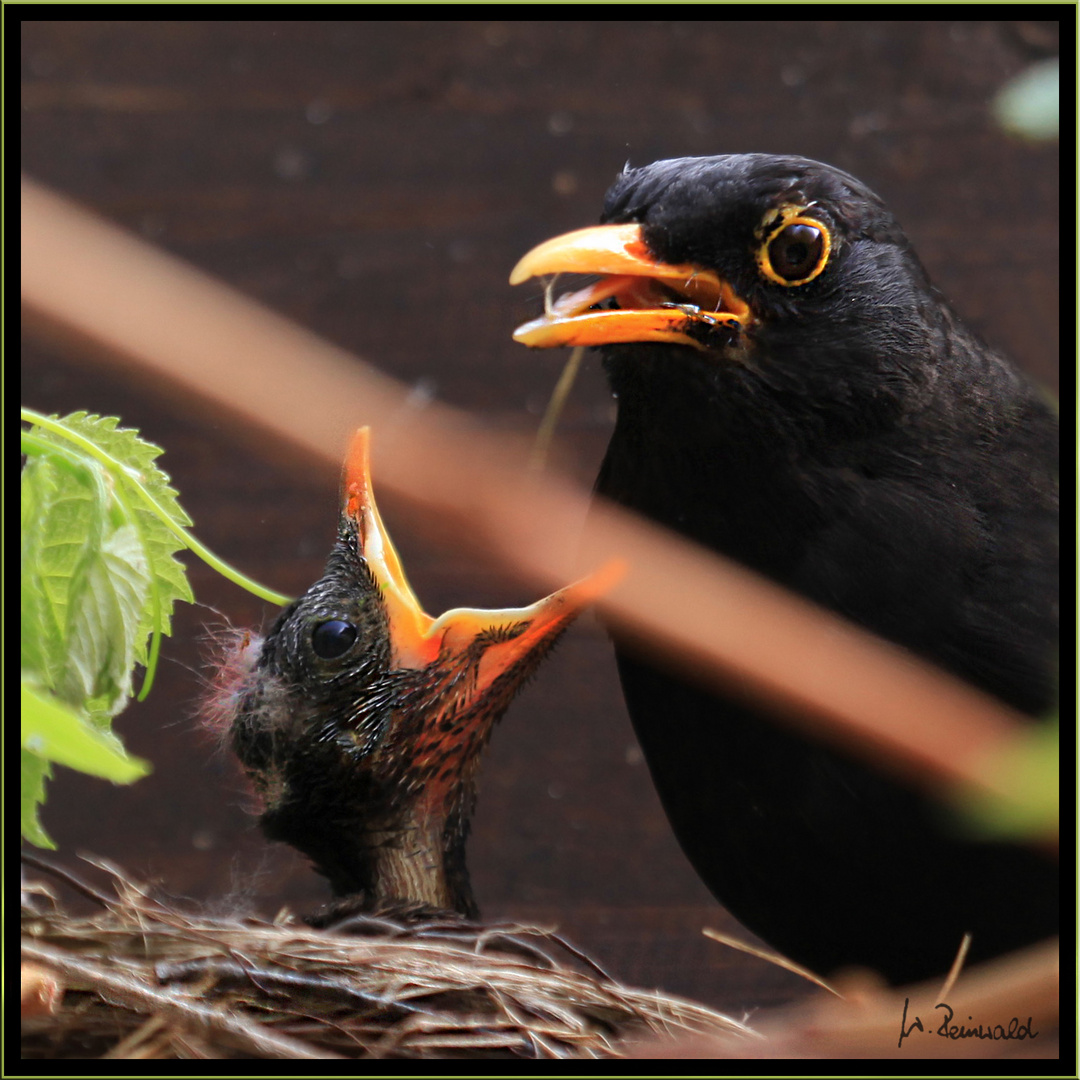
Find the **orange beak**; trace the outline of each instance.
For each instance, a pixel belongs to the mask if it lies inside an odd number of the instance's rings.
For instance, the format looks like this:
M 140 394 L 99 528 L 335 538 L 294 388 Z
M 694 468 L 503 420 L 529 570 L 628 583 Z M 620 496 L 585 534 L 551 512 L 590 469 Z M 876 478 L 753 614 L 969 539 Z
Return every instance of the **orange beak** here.
M 359 428 L 351 441 L 342 476 L 342 515 L 357 528 L 361 551 L 381 589 L 389 620 L 393 668 L 426 668 L 441 656 L 463 654 L 482 635 L 489 639 L 478 668 L 477 679 L 469 688 L 478 695 L 500 676 L 559 634 L 581 611 L 605 592 L 624 571 L 614 563 L 528 607 L 499 610 L 455 608 L 435 619 L 424 612 L 405 575 L 400 560 L 378 512 L 371 485 L 369 452 L 370 428 Z
M 514 340 L 537 348 L 647 341 L 673 342 L 705 349 L 710 338 L 723 332 L 726 341 L 750 322 L 750 308 L 716 272 L 689 264 L 676 265 L 660 262 L 651 255 L 637 224 L 593 226 L 556 237 L 535 247 L 518 262 L 510 276 L 510 284 L 518 284 L 540 275 L 564 273 L 604 274 L 598 282 L 546 304 L 545 314 L 515 330 Z M 618 308 L 598 309 L 594 306 L 614 298 Z

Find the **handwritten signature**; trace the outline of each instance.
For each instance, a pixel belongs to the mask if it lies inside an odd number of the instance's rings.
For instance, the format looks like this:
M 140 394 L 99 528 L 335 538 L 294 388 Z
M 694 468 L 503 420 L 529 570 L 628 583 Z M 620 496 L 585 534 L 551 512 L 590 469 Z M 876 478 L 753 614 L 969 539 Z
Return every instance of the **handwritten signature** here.
M 954 1010 L 946 1003 L 936 1004 L 935 1010 L 943 1010 L 943 1016 L 938 1027 L 933 1027 L 934 1021 L 928 1021 L 926 1026 L 918 1015 L 914 1016 L 912 1022 L 908 1024 L 908 1011 L 910 999 L 905 998 L 898 1047 L 915 1031 L 955 1040 L 972 1038 L 998 1040 L 1020 1040 L 1037 1038 L 1038 1032 L 1032 1030 L 1032 1016 L 1023 1022 L 1017 1017 L 1013 1017 L 1005 1024 L 999 1023 L 985 1026 L 981 1023 L 972 1026 L 954 1022 Z M 968 1016 L 967 1020 L 972 1021 L 974 1017 Z

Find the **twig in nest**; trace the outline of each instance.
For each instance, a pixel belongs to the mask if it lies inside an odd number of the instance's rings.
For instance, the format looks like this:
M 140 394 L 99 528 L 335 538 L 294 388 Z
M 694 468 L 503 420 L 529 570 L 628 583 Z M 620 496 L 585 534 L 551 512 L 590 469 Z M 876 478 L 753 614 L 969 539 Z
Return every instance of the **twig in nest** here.
M 945 1000 L 949 995 L 959 976 L 964 964 L 972 942 L 972 935 L 969 933 L 964 935 L 953 963 L 948 973 L 938 996 L 940 1000 Z
M 61 881 L 80 894 L 107 909 L 115 902 L 112 898 L 98 891 L 67 869 L 52 863 L 28 852 L 21 852 L 21 862 L 50 875 Z
M 817 985 L 838 997 L 843 996 L 825 980 L 807 968 L 797 964 L 778 953 L 751 944 L 723 934 L 710 928 L 703 928 L 702 932 L 704 936 L 735 949 L 764 960 L 776 966 L 789 971 Z
M 211 957 L 204 957 L 177 963 L 162 963 L 155 966 L 154 973 L 161 983 L 192 981 L 197 978 L 207 979 L 221 987 L 254 985 L 269 995 L 287 998 L 289 993 L 303 990 L 316 997 L 320 995 L 349 1004 L 384 1010 L 392 1016 L 427 1011 L 422 1008 L 402 1001 L 387 1001 L 358 989 L 319 975 L 259 968 Z
M 236 1013 L 201 1005 L 189 996 L 151 987 L 133 976 L 114 973 L 103 966 L 78 958 L 67 952 L 23 940 L 22 955 L 59 973 L 72 983 L 91 983 L 103 996 L 139 1013 L 155 1011 L 180 1024 L 215 1033 L 239 1049 L 265 1057 L 338 1058 L 338 1054 L 325 1052 L 286 1036 L 280 1036 Z

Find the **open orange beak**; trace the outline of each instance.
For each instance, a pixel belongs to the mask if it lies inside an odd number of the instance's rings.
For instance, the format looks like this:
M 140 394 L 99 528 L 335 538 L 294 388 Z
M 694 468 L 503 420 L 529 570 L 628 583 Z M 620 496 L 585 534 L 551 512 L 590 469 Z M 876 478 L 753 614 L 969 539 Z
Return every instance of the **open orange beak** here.
M 603 275 L 598 282 L 549 302 L 543 315 L 519 327 L 512 336 L 522 344 L 542 348 L 570 345 L 598 345 L 619 342 L 665 341 L 707 349 L 707 342 L 719 333 L 727 341 L 750 321 L 750 307 L 713 271 L 689 264 L 675 265 L 660 262 L 650 254 L 637 224 L 595 226 L 571 232 L 544 242 L 525 255 L 512 270 L 509 283 L 516 285 L 543 274 L 574 273 Z M 612 300 L 619 306 L 600 309 L 596 305 Z
M 623 570 L 614 563 L 528 607 L 497 610 L 455 608 L 436 618 L 425 613 L 409 583 L 376 506 L 372 490 L 369 453 L 370 429 L 364 426 L 353 435 L 343 470 L 341 497 L 343 518 L 358 530 L 360 550 L 377 581 L 385 601 L 389 622 L 393 669 L 426 668 L 441 656 L 458 655 L 471 648 L 483 634 L 486 639 L 473 691 L 480 694 L 500 676 L 556 637 L 581 611 L 611 587 Z

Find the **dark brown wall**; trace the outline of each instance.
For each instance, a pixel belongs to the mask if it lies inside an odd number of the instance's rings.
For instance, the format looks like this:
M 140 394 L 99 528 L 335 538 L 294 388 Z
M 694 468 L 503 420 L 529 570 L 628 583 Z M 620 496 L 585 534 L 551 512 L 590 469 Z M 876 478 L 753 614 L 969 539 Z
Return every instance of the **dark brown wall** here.
M 485 22 L 47 22 L 23 24 L 23 169 L 438 398 L 520 431 L 535 426 L 564 357 L 529 353 L 509 340 L 512 329 L 537 311 L 537 290 L 507 286 L 508 269 L 532 243 L 595 220 L 604 190 L 625 161 L 736 151 L 798 153 L 828 161 L 862 177 L 890 203 L 935 279 L 977 329 L 1050 384 L 1057 384 L 1057 146 L 1019 144 L 995 129 L 987 104 L 1004 81 L 1057 46 L 1054 25 L 989 22 Z M 701 939 L 698 928 L 727 921 L 683 859 L 660 811 L 626 717 L 604 634 L 586 618 L 506 717 L 486 760 L 469 861 L 484 913 L 555 920 L 623 977 L 737 1008 L 802 992 L 798 981 Z M 284 901 L 310 908 L 326 898 L 322 884 L 297 857 L 261 843 L 233 764 L 196 732 L 193 714 L 202 679 L 198 640 L 208 625 L 261 623 L 270 611 L 188 558 L 199 606 L 179 611 L 154 694 L 116 724 L 130 750 L 154 761 L 154 774 L 134 787 L 116 787 L 59 770 L 43 819 L 67 858 L 84 849 L 108 856 L 180 894 L 274 908 Z M 294 595 L 317 577 L 335 525 L 336 478 L 330 470 L 305 477 L 236 441 L 226 426 L 181 407 L 166 393 L 31 344 L 24 348 L 23 403 L 46 412 L 82 409 L 117 415 L 166 448 L 164 460 L 205 543 L 253 576 Z M 416 589 L 429 609 L 531 602 L 523 587 L 413 530 L 386 496 L 381 499 Z M 613 406 L 592 360 L 563 418 L 559 454 L 585 480 L 591 480 L 609 431 Z

